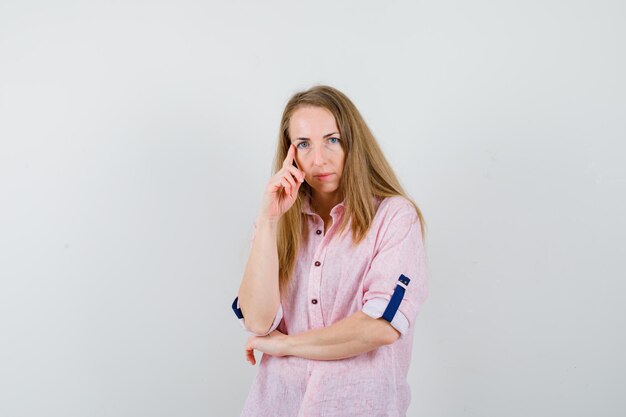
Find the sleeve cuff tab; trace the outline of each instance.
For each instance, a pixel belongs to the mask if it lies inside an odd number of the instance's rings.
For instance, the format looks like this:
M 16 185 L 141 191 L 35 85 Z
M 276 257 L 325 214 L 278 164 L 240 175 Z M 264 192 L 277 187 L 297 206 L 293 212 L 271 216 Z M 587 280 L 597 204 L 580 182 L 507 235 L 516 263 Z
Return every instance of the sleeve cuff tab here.
M 393 294 L 382 316 L 383 319 L 391 323 L 397 311 L 400 304 L 404 297 L 405 291 L 410 281 L 411 280 L 402 273 L 399 278 Z

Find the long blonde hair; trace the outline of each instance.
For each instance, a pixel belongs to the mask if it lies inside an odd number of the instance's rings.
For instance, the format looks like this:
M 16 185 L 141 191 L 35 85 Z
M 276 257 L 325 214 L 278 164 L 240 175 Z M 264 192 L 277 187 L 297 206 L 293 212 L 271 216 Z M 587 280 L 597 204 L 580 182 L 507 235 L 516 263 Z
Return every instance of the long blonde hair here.
M 342 221 L 338 230 L 339 235 L 343 232 L 350 218 L 353 244 L 358 244 L 364 239 L 374 218 L 376 209 L 372 202 L 371 196 L 383 198 L 401 195 L 411 202 L 417 213 L 422 231 L 422 238 L 425 242 L 425 221 L 417 204 L 407 195 L 385 157 L 376 140 L 354 104 L 343 93 L 332 87 L 325 85 L 317 85 L 307 90 L 296 93 L 289 100 L 283 112 L 273 167 L 273 175 L 281 169 L 291 143 L 289 136 L 289 124 L 292 114 L 300 107 L 311 106 L 324 108 L 334 116 L 341 139 L 341 145 L 346 155 L 339 188 L 343 191 L 345 209 Z M 304 215 L 301 211 L 303 198 L 312 196 L 310 184 L 304 182 L 300 187 L 297 198 L 292 207 L 282 215 L 278 222 L 277 246 L 279 263 L 279 286 L 281 294 L 286 290 L 293 271 L 302 238 L 308 236 L 308 227 Z

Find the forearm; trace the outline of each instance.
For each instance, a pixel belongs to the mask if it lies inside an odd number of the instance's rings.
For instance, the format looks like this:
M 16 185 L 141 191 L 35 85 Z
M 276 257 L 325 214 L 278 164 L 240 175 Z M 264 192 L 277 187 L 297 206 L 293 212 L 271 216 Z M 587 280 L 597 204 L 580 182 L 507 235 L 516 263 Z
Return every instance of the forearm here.
M 366 315 L 361 310 L 328 327 L 308 331 L 294 335 L 289 335 L 286 340 L 285 355 L 288 355 L 317 360 L 336 360 L 355 356 L 375 349 L 388 343 L 384 332 L 388 332 L 387 325 Z
M 276 313 L 276 309 L 280 302 L 280 296 L 278 282 L 277 223 L 258 217 L 255 235 L 249 258 L 247 262 L 238 294 L 240 307 L 244 316 L 245 326 L 249 329 L 258 333 L 266 331 L 271 324 Z

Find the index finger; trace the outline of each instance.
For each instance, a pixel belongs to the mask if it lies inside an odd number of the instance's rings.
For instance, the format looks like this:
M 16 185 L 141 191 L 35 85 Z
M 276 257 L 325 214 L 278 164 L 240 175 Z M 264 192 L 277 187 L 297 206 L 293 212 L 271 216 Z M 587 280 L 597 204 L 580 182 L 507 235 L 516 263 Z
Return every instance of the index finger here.
M 293 163 L 295 154 L 295 146 L 292 142 L 292 144 L 290 144 L 287 154 L 287 155 L 283 163 L 283 166 L 289 166 Z

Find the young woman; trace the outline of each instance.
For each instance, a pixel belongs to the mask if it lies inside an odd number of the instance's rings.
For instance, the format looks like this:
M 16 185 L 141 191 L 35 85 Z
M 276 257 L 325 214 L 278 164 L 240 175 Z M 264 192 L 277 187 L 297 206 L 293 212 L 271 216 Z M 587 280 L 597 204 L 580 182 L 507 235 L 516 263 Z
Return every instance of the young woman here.
M 267 185 L 251 239 L 251 251 L 233 308 L 243 327 L 252 334 L 244 348 L 247 360 L 255 365 L 254 349 L 263 352 L 257 374 L 249 393 L 241 416 L 293 417 L 298 416 L 405 416 L 411 397 L 407 376 L 411 357 L 414 321 L 428 294 L 422 215 L 418 207 L 405 193 L 372 134 L 353 103 L 341 92 L 329 86 L 317 86 L 292 96 L 283 113 L 273 174 Z

